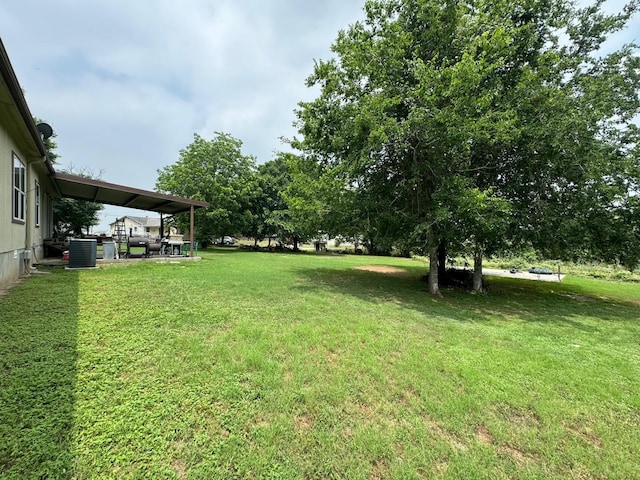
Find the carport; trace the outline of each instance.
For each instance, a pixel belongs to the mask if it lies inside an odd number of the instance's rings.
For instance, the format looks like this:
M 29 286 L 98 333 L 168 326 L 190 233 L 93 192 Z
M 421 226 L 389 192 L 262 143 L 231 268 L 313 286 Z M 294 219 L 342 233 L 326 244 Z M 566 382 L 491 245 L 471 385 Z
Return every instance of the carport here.
M 58 194 L 63 197 L 93 202 L 156 212 L 161 214 L 161 226 L 163 221 L 163 214 L 172 215 L 190 211 L 190 257 L 194 256 L 194 209 L 208 207 L 208 202 L 196 200 L 134 188 L 61 172 L 55 172 L 50 175 Z

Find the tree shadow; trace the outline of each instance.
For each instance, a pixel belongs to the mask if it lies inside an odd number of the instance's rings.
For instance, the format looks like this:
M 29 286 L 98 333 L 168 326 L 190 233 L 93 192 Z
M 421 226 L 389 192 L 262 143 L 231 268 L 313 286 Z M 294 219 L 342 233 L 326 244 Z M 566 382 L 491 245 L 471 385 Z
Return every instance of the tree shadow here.
M 78 300 L 78 272 L 70 272 L 57 268 L 33 275 L 0 300 L 0 417 L 0 478 L 66 478 L 72 475 L 74 460 L 72 441 L 76 379 Z
M 601 321 L 610 321 L 637 324 L 637 319 L 640 315 L 640 305 L 637 299 L 624 299 L 608 297 L 594 288 L 562 283 L 492 277 L 489 281 L 490 294 L 499 299 L 504 309 L 519 312 L 522 317 L 528 320 L 542 322 L 561 320 L 579 326 L 583 322 L 572 322 L 572 319 L 588 317 L 597 319 Z
M 427 284 L 420 279 L 425 273 L 425 267 L 410 267 L 399 273 L 385 273 L 365 270 L 324 267 L 298 269 L 297 273 L 303 281 L 297 288 L 301 290 L 326 290 L 351 295 L 365 301 L 376 303 L 390 302 L 432 317 L 439 317 L 463 322 L 496 320 L 516 317 L 531 322 L 557 323 L 561 322 L 584 331 L 597 330 L 591 322 L 584 322 L 585 317 L 606 321 L 637 323 L 636 319 L 640 316 L 640 309 L 636 302 L 607 298 L 601 298 L 597 291 L 573 285 L 520 279 L 487 277 L 488 294 L 478 294 L 456 289 L 442 289 L 443 297 L 439 298 L 428 295 Z

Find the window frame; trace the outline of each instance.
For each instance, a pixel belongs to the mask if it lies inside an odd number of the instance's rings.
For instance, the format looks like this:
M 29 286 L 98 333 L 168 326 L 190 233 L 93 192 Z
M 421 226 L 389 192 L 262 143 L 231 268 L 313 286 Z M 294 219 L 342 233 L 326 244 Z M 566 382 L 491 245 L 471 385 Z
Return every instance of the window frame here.
M 35 227 L 40 227 L 41 221 L 41 188 L 40 184 L 37 179 L 35 182 L 34 198 L 35 196 Z
M 26 202 L 27 196 L 26 185 L 26 166 L 14 151 L 12 154 L 12 222 L 22 224 L 26 223 L 26 213 L 27 207 Z M 17 180 L 20 185 L 16 185 L 16 180 Z

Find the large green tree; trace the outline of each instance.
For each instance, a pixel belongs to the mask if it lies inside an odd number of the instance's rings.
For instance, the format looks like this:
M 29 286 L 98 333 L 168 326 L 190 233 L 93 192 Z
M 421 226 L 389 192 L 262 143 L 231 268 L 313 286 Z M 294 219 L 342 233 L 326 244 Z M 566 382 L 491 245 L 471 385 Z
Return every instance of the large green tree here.
M 329 204 L 328 200 L 331 196 L 335 184 L 334 179 L 326 176 L 322 168 L 310 159 L 306 157 L 287 153 L 287 162 L 291 180 L 286 189 L 282 192 L 282 196 L 286 203 L 286 210 L 275 213 L 280 215 L 278 223 L 293 241 L 294 249 L 298 248 L 299 241 L 304 241 L 314 238 L 318 238 L 326 234 L 328 225 L 326 221 L 329 213 Z
M 628 146 L 638 141 L 629 125 L 638 111 L 638 61 L 633 45 L 603 56 L 598 49 L 610 34 L 622 28 L 637 6 L 634 2 L 618 15 L 603 15 L 600 3 L 584 9 L 560 0 L 521 1 L 387 0 L 365 2 L 366 19 L 341 32 L 333 46 L 334 59 L 318 62 L 307 84 L 320 87 L 320 96 L 314 101 L 301 103 L 297 112 L 300 139 L 293 143 L 325 168 L 332 169 L 370 205 L 373 191 L 379 208 L 395 221 L 391 239 L 428 252 L 431 262 L 429 289 L 438 295 L 438 248 L 449 243 L 472 244 L 475 254 L 502 240 L 503 246 L 529 242 L 541 248 L 559 245 L 551 223 L 561 222 L 564 213 L 597 203 L 592 187 L 595 177 L 603 179 L 614 189 L 630 161 Z M 465 185 L 466 196 L 480 202 L 478 207 L 462 209 L 461 191 L 451 186 Z M 498 222 L 500 228 L 487 228 L 486 222 Z M 576 246 L 569 242 L 562 254 Z M 626 195 L 628 191 L 617 189 L 616 194 Z M 481 268 L 481 254 L 475 268 Z
M 304 241 L 317 236 L 324 230 L 327 207 L 326 202 L 327 195 L 326 186 L 328 182 L 321 178 L 316 164 L 300 156 L 291 153 L 279 152 L 275 158 L 259 166 L 256 173 L 257 181 L 260 187 L 262 211 L 261 219 L 262 223 L 262 230 L 265 234 L 274 235 L 282 242 L 291 242 L 296 250 L 300 241 Z
M 256 240 L 269 236 L 275 236 L 282 241 L 292 236 L 288 221 L 287 204 L 283 194 L 291 182 L 291 175 L 288 154 L 281 152 L 273 159 L 258 166 L 256 174 L 261 194 L 258 200 L 260 208 L 259 223 L 259 230 L 260 234 Z
M 217 132 L 212 140 L 208 140 L 196 134 L 192 143 L 180 151 L 180 157 L 176 163 L 159 170 L 156 185 L 158 191 L 209 202 L 209 207 L 195 211 L 197 229 L 195 233 L 196 240 L 205 244 L 215 238 L 227 235 L 247 235 L 252 233 L 255 213 L 252 209 L 253 201 L 258 187 L 254 173 L 256 159 L 242 153 L 242 142 L 228 134 Z M 179 226 L 183 231 L 188 230 L 189 221 L 188 215 L 182 214 L 176 219 Z
M 260 194 L 259 201 L 262 208 L 261 221 L 261 231 L 267 234 L 274 235 L 282 242 L 291 242 L 296 250 L 300 241 L 304 241 L 332 231 L 344 232 L 335 226 L 341 217 L 335 213 L 340 207 L 333 195 L 344 193 L 334 177 L 324 175 L 317 163 L 293 153 L 279 152 L 275 158 L 259 166 L 256 173 Z

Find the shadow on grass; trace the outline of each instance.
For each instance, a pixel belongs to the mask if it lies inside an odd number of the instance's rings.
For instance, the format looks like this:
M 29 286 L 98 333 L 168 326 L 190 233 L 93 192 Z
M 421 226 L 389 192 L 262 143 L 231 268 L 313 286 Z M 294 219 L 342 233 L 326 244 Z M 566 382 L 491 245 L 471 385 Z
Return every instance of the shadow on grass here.
M 74 459 L 71 447 L 76 379 L 78 292 L 78 273 L 55 269 L 48 275 L 32 276 L 11 291 L 8 296 L 0 300 L 0 432 L 0 477 L 13 479 L 34 478 L 66 478 L 72 475 Z
M 601 299 L 595 290 L 574 285 L 518 279 L 491 277 L 487 278 L 488 294 L 478 295 L 459 290 L 442 289 L 443 298 L 431 297 L 427 291 L 427 284 L 419 280 L 426 272 L 425 267 L 410 267 L 399 273 L 384 273 L 356 269 L 320 268 L 298 269 L 296 273 L 304 280 L 297 288 L 301 290 L 328 290 L 350 295 L 369 302 L 392 302 L 405 308 L 415 310 L 430 316 L 438 316 L 459 321 L 470 321 L 497 320 L 517 317 L 526 321 L 563 323 L 587 331 L 595 330 L 594 326 L 583 321 L 585 317 L 608 321 L 636 323 L 640 310 L 635 302 L 609 298 Z
M 240 253 L 251 250 L 245 250 L 235 246 L 208 246 L 208 247 L 200 249 L 200 253 L 219 254 L 231 254 Z

